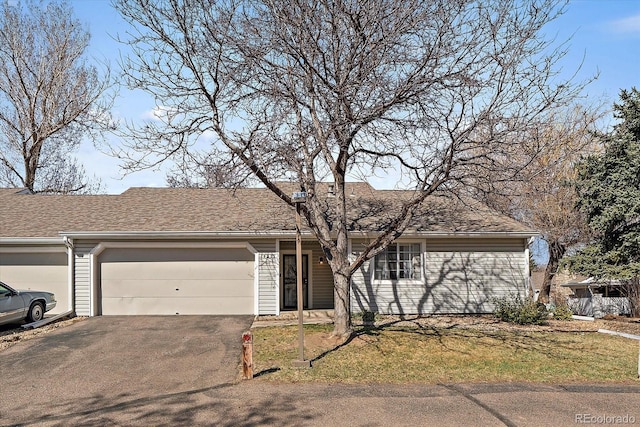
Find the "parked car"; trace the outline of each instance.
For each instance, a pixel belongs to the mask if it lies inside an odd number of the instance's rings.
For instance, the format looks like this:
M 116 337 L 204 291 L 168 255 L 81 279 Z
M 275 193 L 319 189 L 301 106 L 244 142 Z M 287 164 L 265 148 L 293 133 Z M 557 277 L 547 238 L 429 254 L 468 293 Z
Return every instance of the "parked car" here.
M 0 281 L 0 324 L 19 322 L 25 319 L 29 322 L 34 322 L 40 320 L 44 317 L 44 313 L 54 308 L 56 305 L 55 294 L 43 291 L 28 291 L 16 290 L 4 283 Z

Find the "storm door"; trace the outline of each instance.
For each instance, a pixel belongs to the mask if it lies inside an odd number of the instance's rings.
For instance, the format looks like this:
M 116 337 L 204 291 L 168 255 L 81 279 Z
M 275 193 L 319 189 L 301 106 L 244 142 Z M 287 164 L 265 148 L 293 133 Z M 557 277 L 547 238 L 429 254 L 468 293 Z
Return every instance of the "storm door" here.
M 282 266 L 283 274 L 283 309 L 297 309 L 297 279 L 296 258 L 296 254 L 284 254 Z M 302 254 L 302 261 L 303 300 L 304 308 L 308 308 L 308 255 Z

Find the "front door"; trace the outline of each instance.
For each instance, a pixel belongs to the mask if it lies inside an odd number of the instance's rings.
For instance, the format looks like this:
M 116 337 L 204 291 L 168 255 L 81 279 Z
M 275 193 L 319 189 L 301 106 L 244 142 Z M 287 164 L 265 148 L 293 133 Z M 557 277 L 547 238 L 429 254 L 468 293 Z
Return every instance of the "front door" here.
M 296 255 L 292 254 L 285 254 L 283 257 L 283 309 L 297 309 L 297 280 Z M 308 255 L 304 254 L 302 256 L 302 272 L 303 294 L 303 304 L 305 309 L 308 308 Z

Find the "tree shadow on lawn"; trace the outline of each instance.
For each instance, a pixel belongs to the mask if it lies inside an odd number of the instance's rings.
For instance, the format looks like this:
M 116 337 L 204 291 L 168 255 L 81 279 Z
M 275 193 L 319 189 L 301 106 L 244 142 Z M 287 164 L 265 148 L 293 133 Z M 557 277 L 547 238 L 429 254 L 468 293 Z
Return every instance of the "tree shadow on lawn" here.
M 397 332 L 401 334 L 413 334 L 425 339 L 435 338 L 443 349 L 471 355 L 475 353 L 450 346 L 447 342 L 447 338 L 468 340 L 478 345 L 494 346 L 499 345 L 514 352 L 529 351 L 536 351 L 552 358 L 558 357 L 565 358 L 568 351 L 585 350 L 576 347 L 576 339 L 581 335 L 587 334 L 596 337 L 597 332 L 573 331 L 529 331 L 515 328 L 511 330 L 493 329 L 480 329 L 476 325 L 455 322 L 441 326 L 437 326 L 420 322 L 421 318 L 426 318 L 430 316 L 420 316 L 409 318 L 402 316 L 398 319 L 387 321 L 379 324 L 365 323 L 356 329 L 347 337 L 345 341 L 321 353 L 310 361 L 316 362 L 352 343 L 356 339 L 366 337 L 378 338 L 384 332 Z M 594 346 L 595 348 L 588 350 L 595 354 L 608 355 L 607 349 L 601 346 Z M 374 344 L 375 340 L 369 340 L 368 344 Z M 496 324 L 501 322 L 496 319 Z M 584 338 L 580 337 L 582 343 Z

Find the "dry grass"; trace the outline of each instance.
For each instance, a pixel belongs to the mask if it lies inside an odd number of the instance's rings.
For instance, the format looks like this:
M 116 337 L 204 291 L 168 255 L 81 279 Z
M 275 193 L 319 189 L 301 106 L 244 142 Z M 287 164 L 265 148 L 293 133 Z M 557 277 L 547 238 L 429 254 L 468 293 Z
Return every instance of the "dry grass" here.
M 359 328 L 347 341 L 331 338 L 332 325 L 305 325 L 305 357 L 312 360 L 313 369 L 292 368 L 291 361 L 298 358 L 297 327 L 281 327 L 259 328 L 254 331 L 254 367 L 258 378 L 269 381 L 371 383 L 441 383 L 464 382 L 530 382 L 553 383 L 586 382 L 624 382 L 637 381 L 638 341 L 591 332 L 561 332 L 489 329 L 470 326 L 437 326 L 414 324 L 392 325 L 373 328 Z

